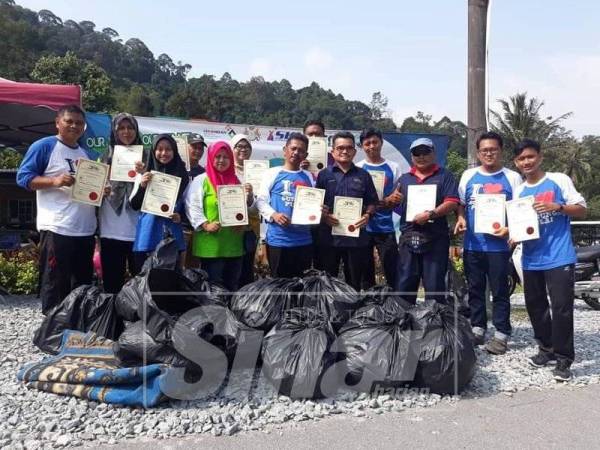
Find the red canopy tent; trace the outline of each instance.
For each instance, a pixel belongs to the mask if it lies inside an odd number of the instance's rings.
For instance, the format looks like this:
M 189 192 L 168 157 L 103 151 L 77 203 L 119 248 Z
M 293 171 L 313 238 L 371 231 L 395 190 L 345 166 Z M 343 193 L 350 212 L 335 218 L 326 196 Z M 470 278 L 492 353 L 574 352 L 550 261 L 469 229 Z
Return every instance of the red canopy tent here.
M 54 124 L 55 112 L 59 107 L 68 104 L 74 104 L 81 105 L 81 90 L 79 86 L 73 85 L 56 85 L 15 82 L 0 78 L 0 145 L 16 147 L 27 146 L 32 142 L 46 135 L 52 135 L 57 132 Z

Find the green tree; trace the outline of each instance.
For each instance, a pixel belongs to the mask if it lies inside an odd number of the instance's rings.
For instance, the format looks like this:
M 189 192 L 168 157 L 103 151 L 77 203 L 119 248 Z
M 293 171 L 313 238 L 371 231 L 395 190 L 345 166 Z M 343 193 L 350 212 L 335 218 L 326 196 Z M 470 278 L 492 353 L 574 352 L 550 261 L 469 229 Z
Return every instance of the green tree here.
M 555 145 L 570 134 L 560 125 L 562 121 L 571 116 L 571 112 L 560 115 L 556 119 L 551 116 L 543 118 L 541 114 L 541 110 L 545 103 L 535 97 L 528 99 L 526 93 L 518 93 L 508 99 L 497 99 L 501 107 L 501 112 L 490 111 L 492 118 L 491 129 L 497 132 L 503 136 L 505 146 L 511 150 L 520 140 L 527 138 L 536 139 L 543 147 L 547 144 Z
M 31 73 L 31 78 L 42 83 L 61 84 L 77 84 L 82 86 L 83 96 L 83 105 L 85 109 L 92 111 L 108 111 L 112 109 L 114 102 L 111 80 L 103 69 L 91 62 L 87 62 L 79 59 L 74 53 L 69 51 L 64 57 L 56 56 L 46 56 L 39 59 Z

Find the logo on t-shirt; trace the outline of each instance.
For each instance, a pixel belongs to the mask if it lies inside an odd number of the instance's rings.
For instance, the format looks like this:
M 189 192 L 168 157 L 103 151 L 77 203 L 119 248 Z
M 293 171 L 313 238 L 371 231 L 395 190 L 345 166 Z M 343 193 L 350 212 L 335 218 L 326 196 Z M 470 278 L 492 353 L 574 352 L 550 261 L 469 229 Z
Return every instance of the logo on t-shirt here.
M 503 192 L 504 188 L 502 184 L 500 183 L 485 183 L 483 186 L 483 193 L 488 194 L 500 194 Z

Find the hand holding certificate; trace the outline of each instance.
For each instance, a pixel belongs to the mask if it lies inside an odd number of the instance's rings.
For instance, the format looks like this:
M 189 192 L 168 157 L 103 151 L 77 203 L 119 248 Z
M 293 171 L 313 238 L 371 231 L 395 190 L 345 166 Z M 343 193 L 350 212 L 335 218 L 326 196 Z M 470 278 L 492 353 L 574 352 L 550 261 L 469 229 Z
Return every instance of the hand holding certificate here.
M 134 145 L 130 146 L 116 145 L 113 151 L 110 174 L 110 181 L 130 182 L 134 182 L 137 174 L 136 168 L 135 166 L 137 161 L 142 161 L 143 157 L 143 145 Z
M 90 160 L 80 159 L 77 165 L 74 183 L 71 188 L 71 199 L 74 201 L 94 206 L 99 206 L 101 205 L 105 187 L 109 171 L 108 165 Z
M 362 212 L 362 198 L 347 197 L 341 196 L 335 196 L 334 201 L 334 209 L 333 214 L 339 222 L 338 225 L 332 227 L 332 235 L 354 237 L 359 237 L 360 233 L 360 228 L 355 225 L 361 218 Z
M 385 176 L 385 172 L 380 170 L 369 170 L 368 173 L 370 174 L 374 184 L 379 200 L 383 200 L 384 196 Z
M 408 222 L 412 222 L 414 220 L 415 216 L 426 211 L 433 211 L 436 207 L 437 185 L 424 185 L 409 185 L 407 189 L 407 200 L 406 216 L 405 220 Z
M 264 176 L 269 167 L 269 160 L 244 160 L 243 164 L 244 170 L 244 183 L 248 183 L 252 185 L 253 191 L 256 195 L 259 192 L 261 183 Z
M 508 222 L 509 234 L 511 239 L 516 242 L 520 242 L 539 238 L 539 226 L 538 215 L 533 206 L 535 200 L 533 196 L 525 197 L 506 202 L 506 210 Z
M 291 221 L 292 224 L 299 225 L 312 225 L 317 224 L 321 221 L 322 207 L 324 202 L 325 190 L 303 186 L 298 186 L 296 190 Z
M 223 227 L 227 227 L 244 225 L 248 225 L 247 196 L 243 185 L 222 185 L 217 187 L 217 191 L 219 218 L 220 225 Z
M 312 173 L 316 173 L 327 166 L 327 157 L 328 153 L 327 144 L 327 138 L 323 137 L 309 137 L 308 153 L 307 160 L 309 161 L 309 165 L 308 170 Z
M 152 177 L 146 188 L 144 198 L 142 204 L 141 211 L 147 213 L 168 218 L 173 214 L 179 188 L 181 181 L 180 177 L 175 176 L 156 171 L 151 171 Z
M 475 196 L 474 211 L 474 233 L 482 233 L 493 234 L 501 228 L 505 226 L 505 194 L 480 194 Z

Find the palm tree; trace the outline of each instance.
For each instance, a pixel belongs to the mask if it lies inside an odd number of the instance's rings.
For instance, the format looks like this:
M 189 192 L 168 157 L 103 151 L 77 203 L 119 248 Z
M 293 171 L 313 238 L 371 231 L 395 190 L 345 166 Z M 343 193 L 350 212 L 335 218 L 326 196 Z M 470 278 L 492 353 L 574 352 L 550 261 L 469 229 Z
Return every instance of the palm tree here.
M 519 93 L 510 97 L 508 101 L 504 99 L 497 99 L 501 106 L 501 112 L 490 111 L 493 118 L 492 129 L 504 137 L 506 147 L 512 149 L 518 142 L 524 138 L 529 138 L 537 140 L 540 144 L 544 146 L 552 141 L 556 145 L 556 141 L 560 141 L 569 134 L 561 125 L 561 122 L 572 115 L 571 111 L 556 118 L 549 116 L 544 119 L 540 117 L 540 111 L 545 103 L 535 98 L 527 99 L 527 93 Z

